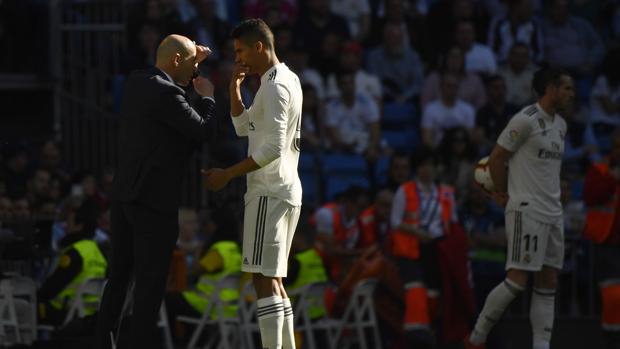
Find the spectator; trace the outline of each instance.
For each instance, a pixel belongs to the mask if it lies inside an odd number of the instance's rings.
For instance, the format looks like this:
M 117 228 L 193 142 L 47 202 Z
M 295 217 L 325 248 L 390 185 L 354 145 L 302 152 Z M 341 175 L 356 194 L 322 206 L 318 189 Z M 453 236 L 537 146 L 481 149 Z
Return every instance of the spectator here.
M 603 58 L 605 50 L 603 43 L 599 36 L 590 23 L 583 19 L 569 14 L 569 0 L 550 0 L 548 8 L 548 16 L 543 22 L 542 29 L 544 40 L 545 56 L 547 61 L 553 65 L 567 70 L 579 77 L 590 77 L 601 62 Z
M 609 51 L 605 59 L 602 70 L 602 74 L 598 76 L 591 91 L 590 103 L 591 107 L 591 120 L 597 137 L 609 137 L 611 130 L 616 126 L 620 125 L 620 67 L 617 62 L 620 62 L 620 49 L 616 48 Z
M 294 33 L 292 27 L 285 24 L 283 24 L 276 27 L 273 27 L 274 41 L 276 49 L 276 54 L 280 57 L 289 58 L 290 53 L 293 49 L 293 37 Z
M 124 67 L 126 72 L 136 69 L 144 69 L 155 64 L 154 58 L 157 47 L 161 39 L 161 32 L 158 26 L 153 23 L 147 22 L 142 24 L 137 33 L 137 45 L 129 48 L 127 54 L 126 61 Z
M 455 189 L 455 196 L 459 205 L 463 202 L 465 195 L 469 189 L 469 185 L 473 180 L 473 174 L 477 159 L 477 149 L 474 143 L 471 142 L 469 132 L 465 129 L 461 127 L 455 127 L 447 130 L 443 139 L 439 147 L 440 163 L 441 168 L 439 177 L 442 183 L 450 184 Z
M 53 178 L 59 178 L 63 183 L 64 186 L 70 179 L 68 166 L 64 162 L 62 156 L 61 147 L 59 143 L 52 140 L 48 140 L 40 147 L 39 160 L 39 164 L 40 168 L 47 170 Z
M 473 107 L 468 103 L 462 100 L 457 97 L 458 77 L 452 74 L 444 74 L 441 80 L 441 94 L 438 99 L 428 104 L 424 109 L 421 122 L 422 132 L 422 141 L 427 147 L 434 148 L 439 145 L 444 135 L 444 130 L 455 127 L 463 127 L 469 131 L 472 131 L 475 125 L 475 112 Z
M 197 212 L 190 208 L 181 208 L 179 211 L 179 237 L 177 242 L 177 246 L 185 256 L 186 265 L 191 269 L 194 269 L 199 262 L 199 257 L 203 247 L 204 242 L 199 235 L 199 224 Z
M 384 99 L 387 101 L 394 101 L 401 102 L 412 101 L 415 97 L 419 95 L 421 86 L 423 81 L 423 67 L 419 56 L 413 49 L 403 44 L 403 30 L 401 26 L 393 23 L 389 23 L 384 26 L 383 39 L 383 44 L 370 52 L 368 56 L 367 68 L 370 73 L 375 75 L 381 79 Z
M 369 36 L 367 42 L 367 46 L 372 47 L 380 45 L 383 39 L 383 35 L 384 29 L 387 24 L 394 24 L 401 27 L 403 34 L 403 45 L 406 47 L 412 46 L 420 50 L 423 46 L 423 23 L 422 18 L 410 16 L 407 10 L 403 0 L 387 0 L 383 2 L 383 11 L 379 14 L 378 18 L 373 19 Z
M 301 131 L 302 149 L 307 150 L 320 150 L 328 146 L 327 133 L 325 127 L 325 107 L 323 103 L 319 98 L 314 87 L 310 84 L 302 84 L 302 90 L 304 99 L 302 107 L 302 126 Z
M 194 2 L 196 9 L 196 15 L 189 21 L 188 25 L 192 34 L 191 38 L 199 44 L 212 48 L 213 53 L 209 57 L 210 61 L 214 61 L 220 58 L 220 53 L 218 48 L 223 48 L 230 34 L 231 29 L 228 23 L 217 17 L 216 10 L 216 0 L 196 0 Z M 154 56 L 152 53 L 150 57 Z
M 33 214 L 38 215 L 42 210 L 43 204 L 48 202 L 51 198 L 50 192 L 51 190 L 50 186 L 51 178 L 49 172 L 43 169 L 36 169 L 34 175 L 29 179 L 28 188 L 28 193 L 27 197 L 30 204 L 33 209 Z
M 357 91 L 375 99 L 378 105 L 381 105 L 382 97 L 382 92 L 381 83 L 378 77 L 363 70 L 361 66 L 363 53 L 363 48 L 356 42 L 351 41 L 345 44 L 342 49 L 340 57 L 340 69 L 343 70 L 350 71 L 354 74 L 356 90 Z M 335 74 L 333 74 L 328 77 L 327 84 L 327 90 L 328 98 L 332 98 L 339 97 L 340 91 L 338 88 Z
M 338 82 L 341 93 L 340 97 L 330 102 L 327 106 L 326 126 L 330 137 L 331 145 L 332 149 L 360 154 L 363 154 L 370 160 L 376 159 L 381 149 L 380 139 L 381 139 L 379 122 L 380 116 L 378 107 L 375 101 L 371 98 L 356 91 L 354 76 L 351 72 L 341 72 L 338 77 Z
M 381 189 L 376 195 L 374 203 L 359 214 L 360 240 L 358 244 L 359 248 L 371 248 L 375 247 L 380 249 L 381 251 L 389 249 L 389 244 L 388 234 L 391 230 L 390 225 L 390 211 L 394 196 L 394 192 L 388 189 Z
M 310 65 L 314 67 L 319 67 L 322 60 L 321 51 L 326 36 L 331 33 L 339 40 L 348 40 L 350 36 L 347 22 L 344 18 L 331 12 L 329 0 L 310 0 L 306 3 L 307 9 L 307 13 L 299 17 L 295 32 L 295 38 L 297 47 L 304 47 L 304 49 L 309 51 Z
M 567 133 L 565 137 L 564 155 L 562 161 L 563 170 L 564 174 L 572 174 L 580 176 L 587 171 L 587 168 L 592 162 L 600 160 L 600 156 L 598 152 L 598 143 L 589 120 L 589 114 L 585 108 L 580 103 L 576 102 L 574 106 L 563 112 L 562 116 L 567 124 Z
M 439 70 L 430 73 L 425 80 L 420 98 L 421 106 L 423 110 L 432 101 L 439 99 L 441 92 L 441 76 L 444 74 L 449 74 L 457 77 L 457 94 L 458 98 L 470 104 L 477 109 L 483 105 L 486 101 L 484 86 L 479 76 L 473 73 L 466 72 L 463 51 L 457 47 L 453 47 L 446 52 L 445 57 L 442 57 Z
M 325 35 L 320 45 L 320 59 L 314 59 L 313 64 L 325 80 L 330 74 L 336 73 L 339 69 L 340 58 L 341 52 L 344 42 L 341 36 L 334 32 L 330 32 Z
M 390 157 L 386 183 L 382 186 L 394 192 L 405 182 L 411 179 L 411 169 L 412 169 L 410 157 L 408 154 L 403 153 L 395 152 Z
M 93 240 L 94 233 L 96 226 L 96 213 L 97 209 L 93 202 L 83 201 L 68 212 L 67 229 L 67 234 L 61 242 L 62 249 L 58 256 L 58 263 L 50 277 L 47 278 L 37 293 L 39 321 L 56 326 L 62 324 L 70 303 L 75 296 L 78 286 L 90 278 L 102 278 L 106 276 L 107 262 L 97 245 Z M 86 315 L 93 315 L 98 309 L 91 304 L 86 306 Z
M 522 43 L 516 42 L 510 50 L 507 63 L 499 69 L 499 74 L 503 77 L 506 84 L 506 98 L 507 102 L 517 106 L 522 107 L 533 102 L 535 98 L 531 86 L 534 74 L 537 68 L 531 61 L 528 46 Z
M 315 245 L 324 257 L 332 281 L 340 283 L 343 277 L 347 274 L 349 265 L 362 251 L 355 248 L 359 242 L 359 228 L 357 219 L 359 215 L 368 205 L 368 199 L 365 191 L 363 188 L 352 186 L 338 196 L 336 202 L 328 203 L 318 209 L 312 218 L 312 220 L 316 227 L 316 240 Z
M 308 54 L 305 49 L 302 48 L 298 49 L 293 49 L 287 58 L 291 69 L 298 75 L 302 84 L 306 83 L 311 84 L 316 91 L 317 95 L 321 101 L 325 101 L 327 93 L 325 90 L 324 81 L 320 73 L 315 69 L 308 66 Z
M 371 21 L 370 16 L 370 9 L 369 0 L 331 0 L 331 8 L 332 12 L 341 16 L 347 20 L 349 31 L 353 39 L 359 42 L 364 42 L 369 33 Z
M 493 75 L 487 79 L 486 83 L 487 97 L 487 102 L 483 107 L 478 110 L 476 117 L 476 128 L 473 139 L 478 146 L 481 154 L 488 154 L 492 148 L 501 132 L 504 128 L 511 117 L 519 111 L 518 107 L 506 101 L 507 90 L 505 80 L 499 75 Z
M 244 14 L 245 18 L 266 18 L 269 13 L 273 11 L 277 12 L 280 18 L 278 19 L 282 24 L 291 25 L 295 23 L 298 11 L 296 1 L 294 0 L 247 0 L 244 5 Z M 273 22 L 266 21 L 271 28 L 274 28 Z
M 27 191 L 27 182 L 29 175 L 30 158 L 26 148 L 20 145 L 9 145 L 5 151 L 4 157 L 5 161 L 0 164 L 0 178 L 2 178 L 6 186 L 6 192 L 9 199 L 13 200 L 25 196 Z
M 518 42 L 524 43 L 528 47 L 531 58 L 536 62 L 541 62 L 544 57 L 544 48 L 542 30 L 541 26 L 533 16 L 533 7 L 532 0 L 507 0 L 508 8 L 508 12 L 506 16 L 495 21 L 490 27 L 488 41 L 490 46 L 495 53 L 500 63 L 504 63 L 508 56 L 510 50 L 513 45 Z
M 466 19 L 459 21 L 456 26 L 455 41 L 456 45 L 465 53 L 465 70 L 468 72 L 488 74 L 494 74 L 497 69 L 497 64 L 495 56 L 492 50 L 487 46 L 476 42 L 475 29 L 473 21 Z

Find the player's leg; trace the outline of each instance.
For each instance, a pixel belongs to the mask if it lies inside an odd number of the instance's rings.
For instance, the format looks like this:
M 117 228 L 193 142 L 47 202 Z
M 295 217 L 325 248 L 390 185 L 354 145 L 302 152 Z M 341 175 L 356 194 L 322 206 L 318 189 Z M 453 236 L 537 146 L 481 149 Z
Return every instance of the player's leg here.
M 264 197 L 258 197 L 249 201 L 246 206 L 244 224 L 244 232 L 242 270 L 253 274 L 253 281 L 257 294 L 257 314 L 263 348 L 278 349 L 282 347 L 283 342 L 284 306 L 281 289 L 281 277 L 286 277 L 288 249 L 290 245 L 287 239 L 288 218 L 292 207 L 279 199 Z
M 530 243 L 530 251 L 537 254 L 534 259 L 538 260 L 540 252 L 544 253 L 544 259 L 542 265 L 541 270 L 534 275 L 534 288 L 532 294 L 530 313 L 530 319 L 533 335 L 533 349 L 548 349 L 550 342 L 553 326 L 554 319 L 555 297 L 558 271 L 562 268 L 564 256 L 563 231 L 563 225 L 560 223 L 556 225 L 548 224 L 540 224 L 536 235 L 532 235 Z M 538 241 L 538 245 L 534 243 Z
M 294 330 L 294 315 L 291 302 L 283 285 L 282 278 L 278 278 L 280 289 L 280 293 L 283 301 L 284 311 L 284 321 L 282 337 L 283 341 L 283 349 L 296 349 Z M 288 259 L 293 239 L 299 218 L 301 209 L 300 207 L 290 207 L 287 211 L 283 220 L 286 226 L 283 230 L 287 233 L 286 238 L 286 248 L 281 253 L 287 267 L 288 264 Z M 286 275 L 286 270 L 277 272 L 280 275 Z
M 473 347 L 480 346 L 484 344 L 490 331 L 499 320 L 507 307 L 526 287 L 528 279 L 528 268 L 527 263 L 523 263 L 523 259 L 530 259 L 524 257 L 522 240 L 524 235 L 523 231 L 529 228 L 528 220 L 524 221 L 522 212 L 518 211 L 506 212 L 506 222 L 507 248 L 508 252 L 506 265 L 507 271 L 507 277 L 490 292 L 479 315 L 473 330 L 465 344 Z

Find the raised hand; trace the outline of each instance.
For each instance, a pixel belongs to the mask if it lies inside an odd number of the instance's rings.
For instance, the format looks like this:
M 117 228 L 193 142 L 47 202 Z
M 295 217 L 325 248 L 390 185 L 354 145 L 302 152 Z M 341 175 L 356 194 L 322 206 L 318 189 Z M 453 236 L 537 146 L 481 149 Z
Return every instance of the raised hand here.
M 214 87 L 211 81 L 208 79 L 202 76 L 198 76 L 192 80 L 195 91 L 201 96 L 204 97 L 213 97 L 214 95 Z
M 240 86 L 240 85 L 246 76 L 249 71 L 248 67 L 239 63 L 235 63 L 235 66 L 232 73 L 231 84 L 232 87 L 236 87 Z
M 196 59 L 197 63 L 200 63 L 201 62 L 209 56 L 212 52 L 213 51 L 209 48 L 205 46 L 200 45 L 196 45 Z

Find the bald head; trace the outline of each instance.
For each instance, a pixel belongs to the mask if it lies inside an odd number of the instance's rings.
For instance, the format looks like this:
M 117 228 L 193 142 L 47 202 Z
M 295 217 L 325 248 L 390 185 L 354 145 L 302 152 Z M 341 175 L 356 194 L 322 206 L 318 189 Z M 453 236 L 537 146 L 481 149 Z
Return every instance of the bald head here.
M 173 60 L 178 53 L 180 59 L 184 61 L 188 57 L 196 55 L 196 46 L 190 39 L 182 35 L 172 34 L 162 40 L 157 49 L 157 64 L 165 64 Z

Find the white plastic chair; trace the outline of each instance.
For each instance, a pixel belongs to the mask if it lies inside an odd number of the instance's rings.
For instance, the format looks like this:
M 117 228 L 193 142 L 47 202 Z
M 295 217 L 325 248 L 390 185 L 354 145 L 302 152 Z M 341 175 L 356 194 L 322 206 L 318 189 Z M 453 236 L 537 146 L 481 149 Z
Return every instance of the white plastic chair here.
M 257 297 L 252 282 L 247 282 L 242 289 L 239 299 L 238 306 L 238 310 L 240 322 L 240 329 L 242 340 L 243 348 L 252 349 L 256 348 L 254 341 L 254 333 L 260 333 L 260 329 L 258 324 L 256 312 L 257 308 L 256 301 Z
M 86 280 L 78 286 L 76 293 L 71 302 L 64 320 L 62 326 L 66 325 L 75 318 L 82 318 L 86 316 L 86 308 L 98 308 L 102 297 L 105 284 L 108 280 L 101 278 L 91 278 Z M 87 296 L 97 296 L 97 301 L 90 301 L 86 300 Z
M 317 342 L 315 335 L 315 330 L 323 330 L 326 334 L 329 346 L 333 341 L 333 336 L 340 325 L 340 321 L 334 319 L 330 319 L 326 317 L 312 321 L 310 313 L 311 308 L 317 306 L 325 308 L 324 299 L 325 291 L 329 284 L 326 282 L 320 282 L 307 285 L 297 290 L 288 293 L 289 297 L 295 298 L 294 309 L 294 326 L 296 330 L 303 333 L 305 339 L 309 349 L 317 349 Z
M 203 347 L 209 349 L 213 348 L 224 349 L 229 349 L 238 348 L 238 336 L 236 336 L 240 321 L 238 317 L 234 318 L 226 317 L 225 312 L 226 307 L 232 304 L 238 304 L 238 300 L 232 301 L 225 301 L 220 298 L 220 291 L 226 289 L 239 289 L 240 274 L 230 274 L 215 283 L 213 293 L 209 296 L 207 306 L 200 319 L 186 316 L 178 316 L 177 321 L 196 325 L 187 348 L 192 349 L 197 348 L 198 341 L 206 326 L 211 325 L 216 325 L 218 329 L 218 335 L 211 337 Z M 216 319 L 211 319 L 211 315 L 215 311 L 216 315 Z
M 355 331 L 357 336 L 357 341 L 361 349 L 381 349 L 382 347 L 376 315 L 374 307 L 373 295 L 378 283 L 376 279 L 366 279 L 358 282 L 355 287 L 341 319 L 341 324 L 336 334 L 332 339 L 332 348 L 340 348 L 339 343 L 343 333 L 347 329 L 351 329 Z M 373 346 L 368 346 L 365 333 L 365 329 L 370 329 L 373 337 Z
M 37 339 L 37 319 L 36 308 L 37 304 L 36 295 L 36 283 L 30 278 L 19 276 L 15 276 L 8 279 L 0 280 L 0 336 L 6 338 L 2 341 L 8 341 L 12 339 L 8 337 L 5 327 L 12 328 L 11 333 L 14 333 L 14 339 L 16 343 L 23 344 L 30 344 Z

